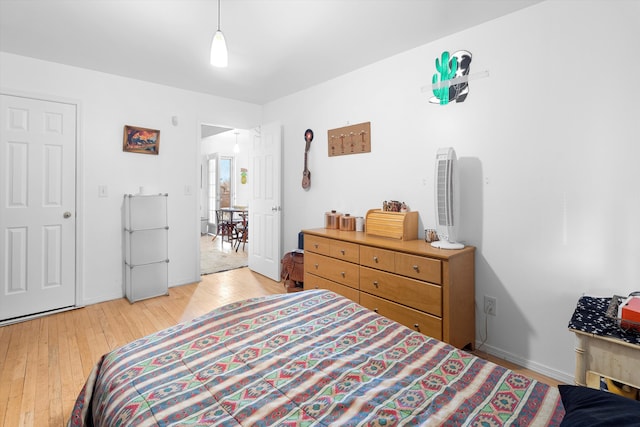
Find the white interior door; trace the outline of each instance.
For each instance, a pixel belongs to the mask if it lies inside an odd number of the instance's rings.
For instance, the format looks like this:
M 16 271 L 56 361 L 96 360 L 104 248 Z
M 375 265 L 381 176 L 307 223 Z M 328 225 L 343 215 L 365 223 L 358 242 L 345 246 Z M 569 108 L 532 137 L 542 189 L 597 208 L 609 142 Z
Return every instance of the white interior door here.
M 280 261 L 282 253 L 282 220 L 281 216 L 282 182 L 282 131 L 279 122 L 261 126 L 260 134 L 253 137 L 250 159 L 254 178 L 249 213 L 249 249 L 248 266 L 252 270 L 276 281 L 280 281 Z
M 75 277 L 76 149 L 76 105 L 61 103 L 4 94 L 0 94 L 0 233 L 0 321 L 75 305 L 76 281 Z

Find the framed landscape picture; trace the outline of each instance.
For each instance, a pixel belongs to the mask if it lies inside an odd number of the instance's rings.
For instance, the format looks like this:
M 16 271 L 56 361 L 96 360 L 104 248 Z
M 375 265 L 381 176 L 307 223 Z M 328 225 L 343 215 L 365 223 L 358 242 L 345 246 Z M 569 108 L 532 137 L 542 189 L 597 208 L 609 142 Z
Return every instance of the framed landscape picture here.
M 159 153 L 160 131 L 151 129 L 133 126 L 125 125 L 124 130 L 123 151 L 130 152 L 156 155 Z

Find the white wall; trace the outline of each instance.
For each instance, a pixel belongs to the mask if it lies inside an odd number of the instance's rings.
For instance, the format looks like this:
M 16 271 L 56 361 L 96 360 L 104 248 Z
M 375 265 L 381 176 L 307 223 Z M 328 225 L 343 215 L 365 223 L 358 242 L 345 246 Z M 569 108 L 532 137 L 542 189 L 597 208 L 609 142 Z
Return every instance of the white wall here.
M 140 185 L 169 194 L 169 286 L 198 281 L 199 259 L 197 255 L 200 226 L 199 198 L 200 174 L 200 123 L 216 123 L 246 129 L 259 125 L 260 111 L 259 106 L 149 83 L 4 53 L 0 53 L 0 89 L 76 100 L 80 102 L 81 119 L 80 140 L 82 155 L 80 160 L 81 194 L 83 205 L 79 207 L 82 227 L 81 263 L 84 303 L 88 304 L 121 297 L 123 293 L 122 266 L 122 237 L 121 208 L 124 193 L 137 193 Z M 158 156 L 122 152 L 123 128 L 125 124 L 160 129 L 160 150 Z M 98 198 L 98 188 L 101 184 L 107 187 L 108 197 Z M 171 125 L 171 116 L 178 116 L 178 126 Z
M 633 79 L 640 74 L 640 60 L 638 56 L 640 1 L 548 1 L 380 62 L 264 106 L 262 122 L 282 121 L 285 141 L 284 177 L 284 247 L 296 247 L 298 230 L 323 226 L 323 212 L 333 209 L 361 216 L 387 199 L 403 200 L 420 213 L 420 229 L 433 226 L 433 164 L 437 147 L 454 146 L 460 159 L 463 217 L 461 237 L 476 248 L 476 308 L 477 340 L 484 338 L 485 317 L 480 310 L 484 294 L 497 297 L 497 315 L 488 319 L 488 338 L 483 348 L 571 383 L 574 366 L 573 336 L 566 328 L 578 298 L 584 293 L 612 296 L 640 288 L 640 180 L 638 131 L 640 87 Z M 443 51 L 468 50 L 473 54 L 471 74 L 488 70 L 491 77 L 472 81 L 467 102 L 445 106 L 431 105 L 420 87 L 431 83 L 435 60 Z M 327 130 L 371 120 L 372 153 L 329 158 L 327 152 Z M 316 132 L 308 158 L 313 183 L 307 192 L 300 187 L 304 148 L 303 132 L 310 127 Z

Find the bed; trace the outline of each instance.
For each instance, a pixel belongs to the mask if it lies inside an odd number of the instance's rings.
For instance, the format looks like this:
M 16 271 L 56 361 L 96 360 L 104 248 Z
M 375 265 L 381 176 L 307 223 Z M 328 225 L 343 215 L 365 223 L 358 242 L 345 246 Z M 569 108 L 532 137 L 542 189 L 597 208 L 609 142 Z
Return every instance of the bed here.
M 338 426 L 448 425 L 492 426 L 507 425 L 558 426 L 565 413 L 558 390 L 409 329 L 332 292 L 323 289 L 250 299 L 224 306 L 198 318 L 134 341 L 103 356 L 93 369 L 78 397 L 69 420 L 68 426 L 237 425 Z

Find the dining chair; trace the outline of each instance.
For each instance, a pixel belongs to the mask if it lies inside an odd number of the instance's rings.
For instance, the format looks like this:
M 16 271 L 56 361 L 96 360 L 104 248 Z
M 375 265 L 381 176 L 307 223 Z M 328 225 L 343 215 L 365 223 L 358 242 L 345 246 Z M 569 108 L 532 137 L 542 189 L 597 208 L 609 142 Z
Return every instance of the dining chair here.
M 231 243 L 232 247 L 234 246 L 234 241 L 236 238 L 237 233 L 235 229 L 236 228 L 235 224 L 231 221 L 231 217 L 230 213 L 223 210 L 216 210 L 216 234 L 212 239 L 213 242 L 219 234 L 222 242 L 221 245 L 224 243 L 226 235 L 227 241 Z
M 247 213 L 240 214 L 242 221 L 236 224 L 235 228 L 236 234 L 236 253 L 240 247 L 240 243 L 242 243 L 243 251 L 245 250 L 245 245 L 247 241 L 248 237 L 249 230 L 248 215 Z

